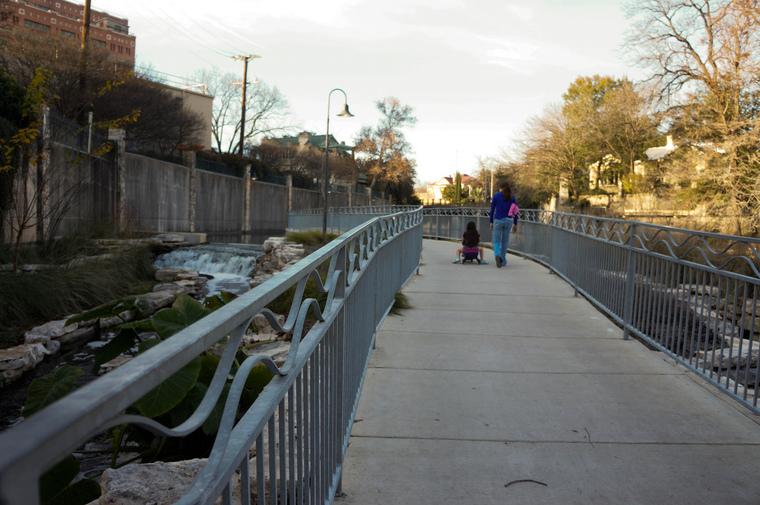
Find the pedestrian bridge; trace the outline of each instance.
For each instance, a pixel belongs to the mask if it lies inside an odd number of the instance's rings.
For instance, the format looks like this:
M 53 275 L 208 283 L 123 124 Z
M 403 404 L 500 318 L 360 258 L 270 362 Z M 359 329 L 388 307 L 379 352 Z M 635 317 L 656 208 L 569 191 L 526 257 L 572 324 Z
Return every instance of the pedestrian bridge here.
M 328 226 L 347 233 L 291 268 L 118 368 L 0 435 L 0 504 L 36 504 L 38 477 L 93 436 L 122 423 L 139 424 L 162 438 L 181 437 L 200 428 L 224 393 L 227 399 L 215 444 L 198 475 L 177 504 L 250 503 L 253 495 L 268 503 L 332 503 L 336 495 L 348 503 L 661 503 L 755 503 L 760 490 L 755 458 L 760 444 L 757 410 L 757 241 L 646 225 L 537 211 L 522 211 L 520 231 L 512 236 L 508 266 L 452 264 L 458 239 L 469 219 L 477 222 L 485 243 L 489 240 L 487 218 L 481 210 L 369 209 L 331 210 Z M 223 338 L 228 342 L 207 393 L 193 415 L 178 426 L 166 426 L 136 415 L 124 415 L 127 408 Z M 292 334 L 291 351 L 282 367 L 262 355 L 237 362 L 235 353 L 246 329 L 256 314 L 265 314 L 281 331 Z M 276 375 L 249 409 L 236 413 L 248 372 L 261 363 Z M 295 290 L 287 321 L 281 325 L 265 307 L 293 286 Z M 321 227 L 322 216 L 315 212 L 291 215 L 291 228 Z M 413 307 L 400 315 L 388 316 L 395 294 L 403 288 Z M 328 294 L 320 303 L 304 295 L 308 279 Z M 310 313 L 318 323 L 306 324 Z
M 558 276 L 533 261 L 510 255 L 508 265 L 498 270 L 494 265 L 452 264 L 456 245 L 448 242 L 424 240 L 421 271 L 403 288 L 413 309 L 386 319 L 379 331 L 358 408 L 343 469 L 344 503 L 368 505 L 395 503 L 476 504 L 566 504 L 757 503 L 760 487 L 757 477 L 760 430 L 757 416 L 668 355 L 634 339 L 624 340 L 622 330 Z

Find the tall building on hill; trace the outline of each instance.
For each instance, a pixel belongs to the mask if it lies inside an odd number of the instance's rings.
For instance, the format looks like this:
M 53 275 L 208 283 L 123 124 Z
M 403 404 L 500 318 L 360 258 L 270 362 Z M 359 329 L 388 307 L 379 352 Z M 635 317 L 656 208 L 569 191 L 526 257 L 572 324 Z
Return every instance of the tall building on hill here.
M 0 0 L 0 21 L 2 25 L 27 29 L 52 36 L 65 38 L 80 43 L 84 13 L 84 6 L 63 0 Z M 113 56 L 134 62 L 135 56 L 136 36 L 129 34 L 128 19 L 118 17 L 102 11 L 90 10 L 90 43 L 107 51 Z

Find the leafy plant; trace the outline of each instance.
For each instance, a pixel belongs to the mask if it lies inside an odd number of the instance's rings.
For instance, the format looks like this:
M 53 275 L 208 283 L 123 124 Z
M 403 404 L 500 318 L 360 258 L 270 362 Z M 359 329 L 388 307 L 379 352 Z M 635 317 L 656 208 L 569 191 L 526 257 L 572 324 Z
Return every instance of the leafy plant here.
M 84 505 L 91 502 L 99 497 L 101 492 L 99 485 L 93 479 L 84 479 L 74 482 L 80 470 L 79 462 L 70 455 L 42 475 L 40 479 L 40 488 L 41 504 L 46 505 Z M 67 364 L 57 368 L 48 374 L 31 382 L 27 392 L 27 400 L 22 411 L 23 417 L 28 417 L 69 393 L 84 372 L 80 369 Z
M 138 316 L 143 313 L 138 300 L 132 296 L 113 301 L 69 319 L 67 324 L 100 318 L 117 316 L 126 322 L 117 327 L 118 333 L 109 343 L 98 350 L 93 367 L 94 374 L 102 364 L 124 353 L 139 354 L 150 349 L 234 299 L 234 295 L 224 294 L 206 299 L 203 304 L 186 295 L 179 296 L 171 308 L 162 309 L 150 318 L 129 322 L 121 315 L 127 310 Z M 135 453 L 135 457 L 120 464 L 126 464 L 138 459 L 144 462 L 159 460 L 173 461 L 207 456 L 211 448 L 223 414 L 225 401 L 239 363 L 246 359 L 246 355 L 239 351 L 223 392 L 210 416 L 198 430 L 181 439 L 159 437 L 144 429 L 133 425 L 122 425 L 111 430 L 113 453 L 112 466 L 116 467 L 119 453 Z M 140 399 L 127 409 L 127 413 L 145 416 L 171 427 L 181 425 L 197 408 L 206 394 L 220 360 L 205 351 Z M 42 495 L 50 499 L 42 503 L 76 505 L 88 503 L 99 496 L 100 490 L 96 483 L 85 480 L 71 482 L 79 472 L 78 463 L 71 456 L 47 472 L 40 482 Z M 23 414 L 29 416 L 70 392 L 82 374 L 82 370 L 67 364 L 30 384 Z M 273 376 L 265 366 L 260 365 L 252 369 L 246 380 L 239 409 L 242 413 L 249 408 Z M 145 338 L 146 332 L 150 332 L 151 337 Z
M 307 231 L 295 231 L 287 235 L 286 240 L 291 242 L 295 242 L 304 245 L 317 245 L 322 243 L 322 232 L 317 230 L 309 230 Z M 330 242 L 339 236 L 334 233 L 327 233 L 327 241 Z
M 412 306 L 405 294 L 401 292 L 397 292 L 394 296 L 394 301 L 391 309 L 389 314 L 394 315 L 399 315 L 405 310 L 412 308 Z
M 80 470 L 79 461 L 71 454 L 40 477 L 40 493 L 42 505 L 85 505 L 99 498 L 101 494 L 101 489 L 98 483 L 92 479 L 82 479 L 73 483 Z

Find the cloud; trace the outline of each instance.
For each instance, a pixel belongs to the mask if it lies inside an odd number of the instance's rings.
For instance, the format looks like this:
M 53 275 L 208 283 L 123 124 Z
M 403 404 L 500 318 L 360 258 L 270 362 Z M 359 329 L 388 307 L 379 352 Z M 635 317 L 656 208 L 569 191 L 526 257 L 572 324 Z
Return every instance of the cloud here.
M 527 7 L 522 6 L 518 5 L 511 4 L 506 6 L 506 9 L 509 14 L 518 18 L 523 21 L 528 22 L 532 21 L 534 18 L 534 14 L 533 10 Z

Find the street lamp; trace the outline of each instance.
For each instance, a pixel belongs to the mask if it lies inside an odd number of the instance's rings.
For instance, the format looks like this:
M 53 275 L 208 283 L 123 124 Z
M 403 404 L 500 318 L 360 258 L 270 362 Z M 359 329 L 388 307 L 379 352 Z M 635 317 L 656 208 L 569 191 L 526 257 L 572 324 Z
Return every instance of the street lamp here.
M 329 140 L 330 102 L 331 94 L 335 91 L 341 91 L 344 95 L 344 103 L 342 111 L 336 116 L 345 117 L 354 117 L 349 111 L 347 103 L 347 95 L 341 88 L 334 88 L 328 95 L 327 121 L 325 139 L 325 151 L 323 169 L 324 169 L 323 180 L 323 199 L 324 203 L 323 214 L 323 243 L 326 243 L 328 202 L 329 172 L 328 164 L 329 146 Z

